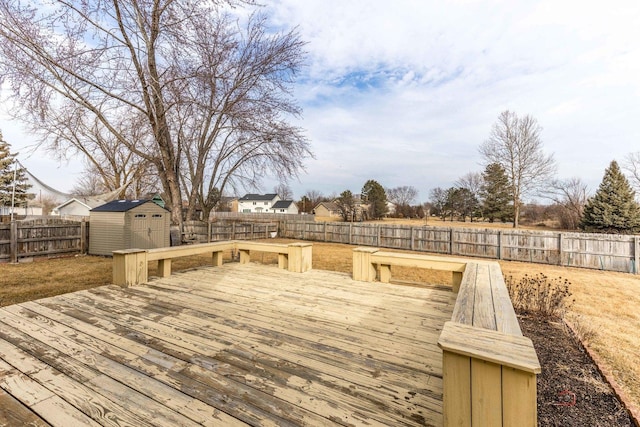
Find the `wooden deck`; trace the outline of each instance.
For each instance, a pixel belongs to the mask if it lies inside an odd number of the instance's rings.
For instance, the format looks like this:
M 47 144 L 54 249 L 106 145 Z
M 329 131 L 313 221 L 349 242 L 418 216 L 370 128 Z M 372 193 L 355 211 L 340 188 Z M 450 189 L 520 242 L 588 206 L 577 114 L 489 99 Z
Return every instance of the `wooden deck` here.
M 379 283 L 354 282 L 349 275 L 316 270 L 301 274 L 258 264 L 226 264 L 221 267 L 188 271 L 130 288 L 108 286 L 0 308 L 0 425 L 69 426 L 83 425 L 136 426 L 247 425 L 264 426 L 325 425 L 410 426 L 442 424 L 442 352 L 436 345 L 442 326 L 452 317 L 452 293 L 446 290 Z

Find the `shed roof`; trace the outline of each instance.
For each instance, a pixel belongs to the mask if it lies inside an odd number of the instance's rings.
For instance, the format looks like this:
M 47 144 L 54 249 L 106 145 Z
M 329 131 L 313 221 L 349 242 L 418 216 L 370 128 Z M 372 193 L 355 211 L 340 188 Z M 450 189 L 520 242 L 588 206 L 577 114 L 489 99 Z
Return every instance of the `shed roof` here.
M 146 203 L 154 203 L 149 200 L 115 200 L 102 205 L 92 209 L 91 212 L 126 212 L 136 207 Z
M 276 196 L 277 198 L 277 194 L 273 193 L 268 193 L 270 194 L 247 194 L 238 200 L 244 201 L 251 200 L 251 201 L 255 200 L 260 201 L 268 201 L 273 200 Z

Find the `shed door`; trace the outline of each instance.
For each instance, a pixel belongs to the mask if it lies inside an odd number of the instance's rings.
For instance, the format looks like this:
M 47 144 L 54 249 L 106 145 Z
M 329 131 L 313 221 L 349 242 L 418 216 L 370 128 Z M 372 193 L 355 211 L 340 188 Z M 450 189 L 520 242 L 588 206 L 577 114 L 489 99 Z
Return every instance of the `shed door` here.
M 164 246 L 164 242 L 165 222 L 163 214 L 139 213 L 141 214 L 135 214 L 132 221 L 132 230 L 133 234 L 131 244 L 132 248 L 148 249 L 161 247 Z

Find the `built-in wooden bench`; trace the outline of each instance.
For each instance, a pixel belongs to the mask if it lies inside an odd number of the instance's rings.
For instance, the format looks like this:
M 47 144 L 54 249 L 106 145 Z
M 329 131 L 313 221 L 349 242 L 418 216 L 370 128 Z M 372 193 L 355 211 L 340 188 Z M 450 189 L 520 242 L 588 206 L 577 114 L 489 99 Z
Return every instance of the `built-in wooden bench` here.
M 355 248 L 353 280 L 375 281 L 378 276 L 381 281 L 390 281 L 390 266 L 397 265 L 420 268 L 430 268 L 452 271 L 452 290 L 457 293 L 451 321 L 445 323 L 438 342 L 439 347 L 443 350 L 443 410 L 445 426 L 537 426 L 537 401 L 536 374 L 541 372 L 539 361 L 531 340 L 523 336 L 498 263 L 414 254 L 403 254 L 381 251 L 376 248 Z
M 219 242 L 207 243 L 145 250 L 141 249 L 118 250 L 113 252 L 113 283 L 122 286 L 130 286 L 146 282 L 148 278 L 148 261 L 158 261 L 158 275 L 165 278 L 171 274 L 171 260 L 175 258 L 211 253 L 213 266 L 220 266 L 223 262 L 223 252 L 230 250 L 238 251 L 240 255 L 240 263 L 248 263 L 250 259 L 250 252 L 255 251 L 278 253 L 278 267 L 284 269 L 295 272 L 304 272 L 312 269 L 312 243 L 294 243 L 288 244 L 266 243 L 246 241 L 225 241 Z
M 495 262 L 468 262 L 465 270 L 450 322 L 445 323 L 438 342 L 443 351 L 443 399 L 445 419 L 445 426 L 537 426 L 537 399 L 536 374 L 541 372 L 540 364 L 531 340 L 523 336 L 505 284 L 499 264 Z
M 354 264 L 353 276 L 354 280 L 363 281 L 375 281 L 377 277 L 381 282 L 388 283 L 391 279 L 391 266 L 398 266 L 420 268 L 448 271 L 452 271 L 452 278 L 451 282 L 454 292 L 457 292 L 467 264 L 465 260 L 457 258 L 432 256 L 419 254 L 411 254 L 381 251 L 377 248 L 360 247 L 353 250 L 353 266 Z

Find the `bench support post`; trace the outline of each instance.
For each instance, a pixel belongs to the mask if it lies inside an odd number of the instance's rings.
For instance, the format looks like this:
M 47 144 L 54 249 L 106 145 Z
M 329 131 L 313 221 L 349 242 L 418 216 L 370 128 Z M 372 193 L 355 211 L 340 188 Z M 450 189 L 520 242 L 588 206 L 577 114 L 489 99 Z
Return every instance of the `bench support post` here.
M 171 274 L 171 259 L 160 259 L 162 260 L 158 260 L 158 264 L 157 273 L 160 277 L 169 277 Z
M 379 273 L 380 282 L 387 283 L 389 283 L 391 278 L 391 265 L 381 264 L 380 263 L 378 271 Z
M 279 257 L 279 268 L 287 268 L 289 271 L 294 272 L 302 273 L 312 269 L 312 243 L 294 243 L 288 245 L 288 254 L 286 262 L 287 265 L 280 264 L 282 257 Z
M 460 288 L 461 282 L 462 282 L 463 272 L 459 272 L 453 271 L 452 274 L 452 289 L 454 293 L 458 293 Z
M 375 267 L 371 261 L 371 255 L 379 250 L 378 248 L 374 248 L 358 247 L 353 250 L 353 280 L 371 282 L 375 281 L 377 273 Z
M 240 254 L 239 260 L 240 264 L 246 264 L 250 262 L 250 250 L 242 249 L 238 249 L 239 251 L 239 256 Z
M 212 265 L 216 267 L 222 266 L 223 264 L 223 251 L 215 251 L 213 252 L 212 253 Z
M 113 283 L 120 286 L 125 287 L 132 286 L 147 282 L 148 278 L 147 251 L 140 249 L 129 249 L 127 250 L 121 250 L 113 251 Z
M 514 425 L 537 426 L 537 403 L 536 374 L 540 372 L 540 366 L 531 340 L 524 337 L 453 322 L 446 322 L 438 342 L 443 351 L 443 404 L 444 426 L 510 426 Z
M 287 254 L 278 253 L 278 267 L 281 269 L 288 269 L 289 262 L 288 261 L 289 255 Z

